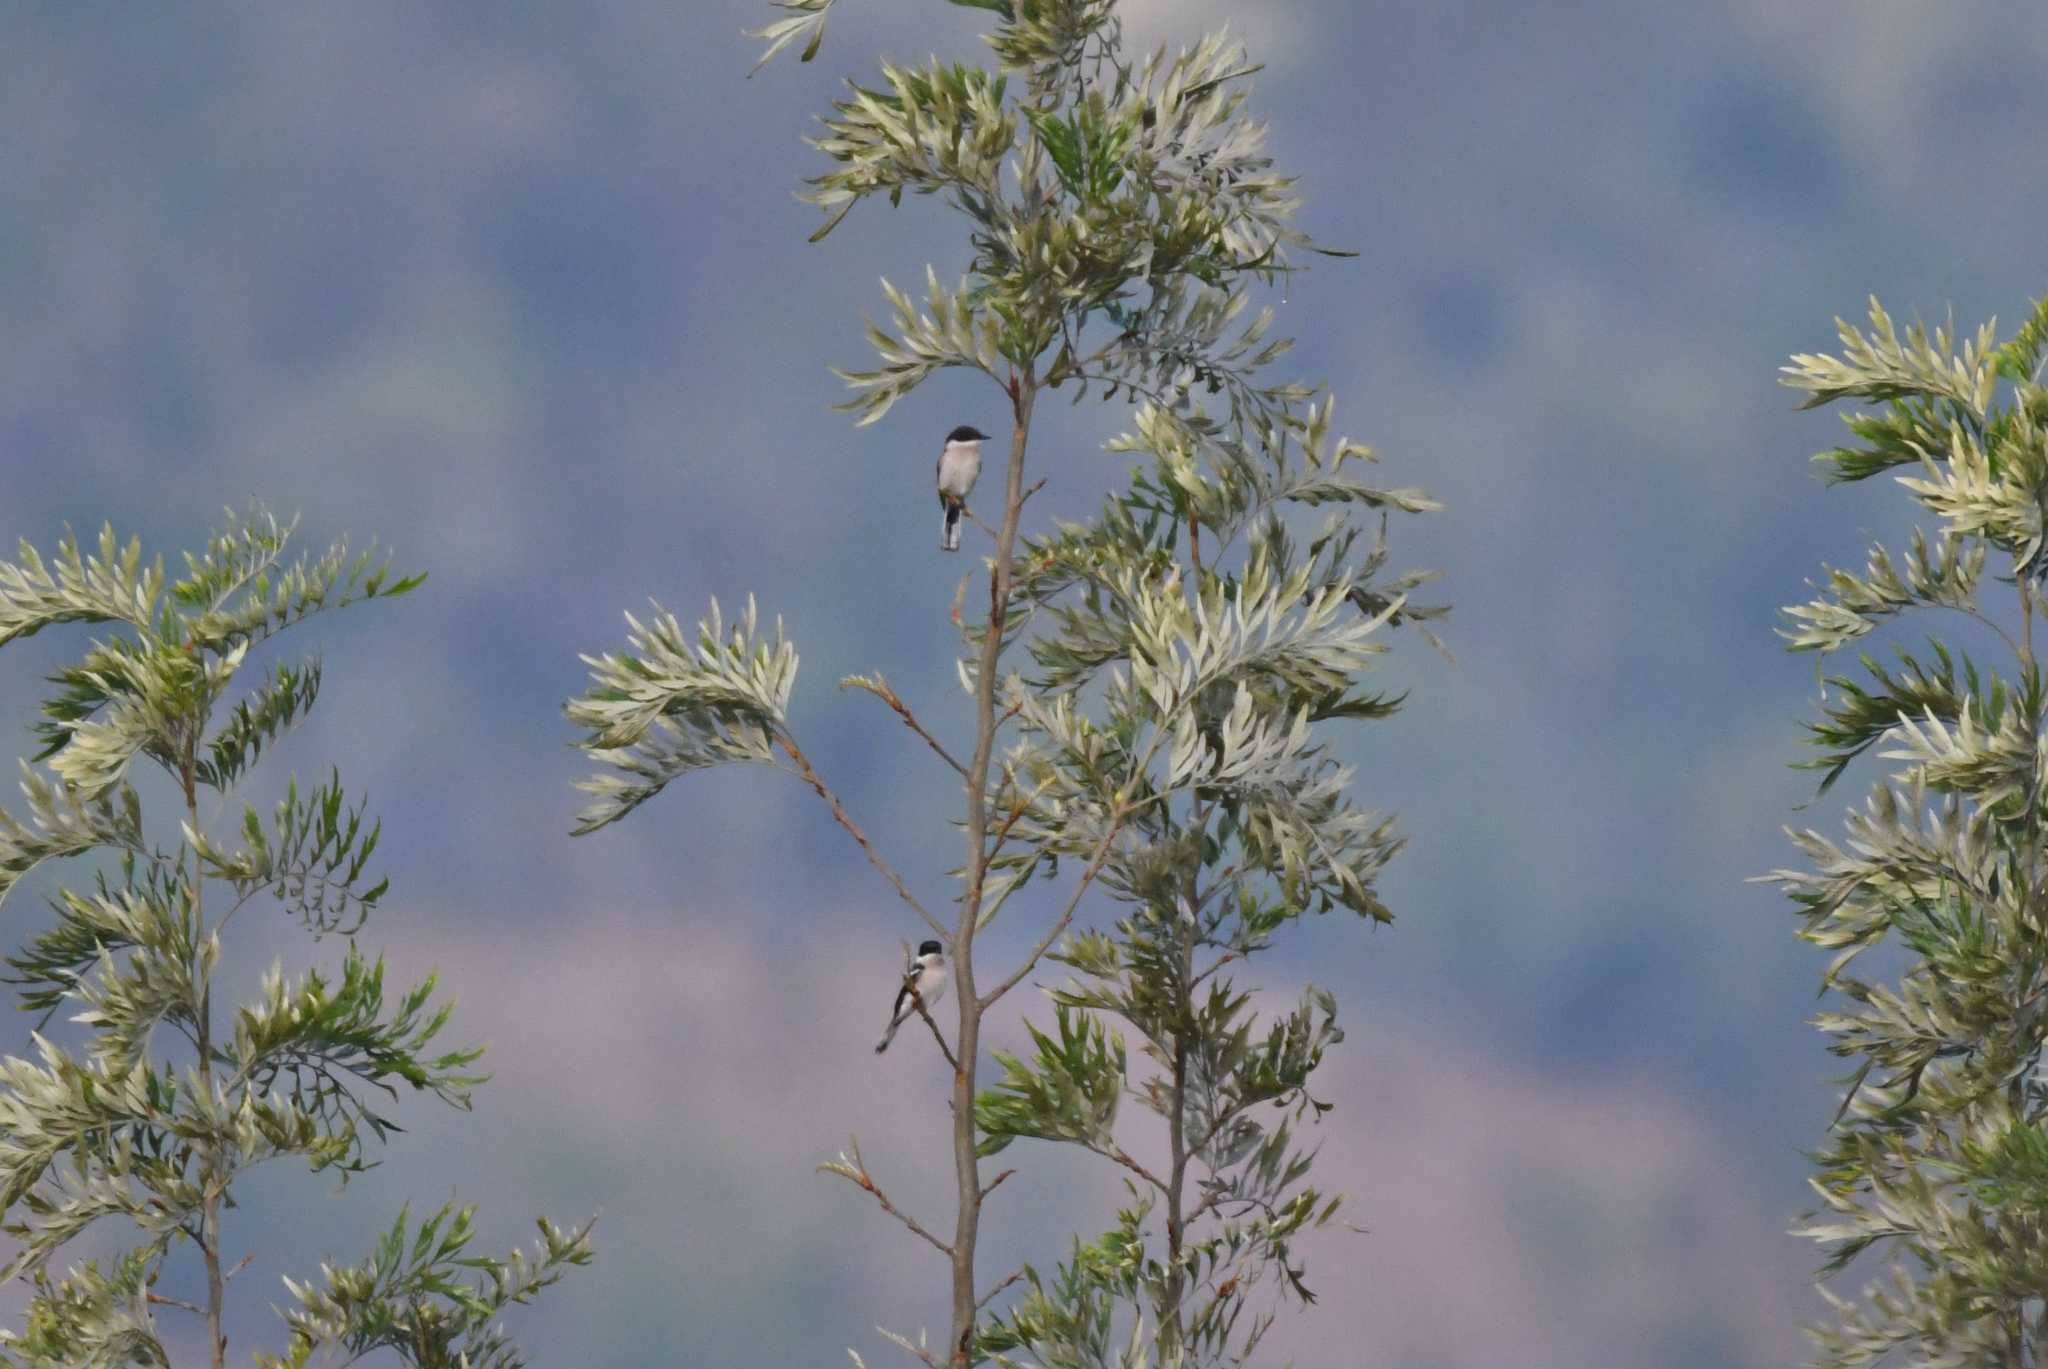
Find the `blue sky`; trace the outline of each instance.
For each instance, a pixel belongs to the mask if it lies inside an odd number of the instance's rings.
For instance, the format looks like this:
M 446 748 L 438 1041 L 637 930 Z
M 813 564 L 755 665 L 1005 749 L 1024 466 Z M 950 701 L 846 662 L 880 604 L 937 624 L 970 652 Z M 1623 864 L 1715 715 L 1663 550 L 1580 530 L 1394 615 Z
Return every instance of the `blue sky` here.
M 936 1213 L 946 1191 L 939 1080 L 907 1051 L 876 1063 L 865 1047 L 907 921 L 809 796 L 767 774 L 699 777 L 598 839 L 568 839 L 575 761 L 558 706 L 649 595 L 692 617 L 711 594 L 783 615 L 805 658 L 795 714 L 824 771 L 926 889 L 952 856 L 945 786 L 887 719 L 830 684 L 878 666 L 912 698 L 952 706 L 945 613 L 959 570 L 931 548 L 930 452 L 954 422 L 997 422 L 991 395 L 945 376 L 866 430 L 829 411 L 885 276 L 958 271 L 958 234 L 929 202 L 858 213 L 821 246 L 791 189 L 819 163 L 798 139 L 838 85 L 885 55 L 977 58 L 974 13 L 926 0 L 841 0 L 820 61 L 744 77 L 767 6 L 744 0 L 423 7 L 368 0 L 345 7 L 28 7 L 10 16 L 0 67 L 0 539 L 109 520 L 174 553 L 232 502 L 301 511 L 308 539 L 375 536 L 433 578 L 413 599 L 320 625 L 329 693 L 278 762 L 310 774 L 334 759 L 384 814 L 394 894 L 373 936 L 409 974 L 437 964 L 498 1072 L 470 1118 L 409 1108 L 410 1133 L 345 1200 L 301 1174 L 269 1174 L 232 1223 L 266 1259 L 353 1256 L 396 1201 L 479 1196 L 496 1238 L 520 1239 L 528 1212 L 602 1213 L 599 1264 L 516 1324 L 543 1363 L 835 1363 L 847 1344 L 886 1364 L 870 1326 L 943 1322 L 942 1270 L 813 1168 L 854 1133 L 902 1197 Z M 1384 882 L 1393 928 L 1317 922 L 1263 972 L 1278 989 L 1314 973 L 1345 1005 L 1324 1167 L 1368 1231 L 1310 1251 L 1324 1303 L 1282 1334 L 1301 1364 L 1763 1366 L 1797 1357 L 1815 1252 L 1785 1235 L 1833 1097 L 1810 1015 L 1818 966 L 1779 896 L 1745 880 L 1789 859 L 1782 824 L 1835 825 L 1853 785 L 1801 813 L 1810 778 L 1787 769 L 1815 691 L 1812 664 L 1779 652 L 1773 616 L 1814 573 L 1902 526 L 1893 490 L 1825 491 L 1804 461 L 1836 432 L 1774 383 L 1786 353 L 1824 349 L 1873 290 L 1900 315 L 2017 318 L 2034 295 L 2048 196 L 2048 10 L 1833 0 L 1655 7 L 1148 0 L 1125 7 L 1145 38 L 1184 43 L 1225 19 L 1266 64 L 1255 94 L 1320 239 L 1356 248 L 1277 302 L 1300 371 L 1334 386 L 1341 429 L 1375 446 L 1391 482 L 1429 487 L 1448 510 L 1395 529 L 1400 560 L 1444 569 L 1456 666 L 1416 650 L 1388 662 L 1412 707 L 1347 744 L 1365 801 L 1397 810 L 1413 842 Z M 1100 1176 L 1037 1153 L 993 1212 L 989 1268 L 1051 1256 L 1105 1194 Z M 1113 410 L 1057 410 L 1038 447 L 1048 512 L 1084 512 L 1117 477 Z M 49 633 L 0 656 L 0 724 L 25 723 L 40 674 L 78 642 Z M 270 1343 L 272 1285 L 240 1287 L 235 1353 Z M 257 928 L 234 972 L 309 953 L 284 924 Z M 26 898 L 9 904 L 8 941 L 35 924 Z

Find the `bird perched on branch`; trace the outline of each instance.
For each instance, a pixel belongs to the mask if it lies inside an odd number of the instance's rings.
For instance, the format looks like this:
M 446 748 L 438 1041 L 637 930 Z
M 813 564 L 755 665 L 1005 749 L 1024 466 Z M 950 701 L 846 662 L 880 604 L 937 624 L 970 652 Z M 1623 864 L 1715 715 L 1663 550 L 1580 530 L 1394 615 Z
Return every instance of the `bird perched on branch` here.
M 965 501 L 977 480 L 980 469 L 980 443 L 988 437 L 970 425 L 960 425 L 948 435 L 938 460 L 936 474 L 938 498 L 944 512 L 941 550 L 957 551 L 960 544 L 959 524 L 965 511 Z
M 938 940 L 925 940 L 919 945 L 917 953 L 906 972 L 893 1004 L 889 1024 L 874 1048 L 877 1054 L 886 1051 L 899 1027 L 915 1013 L 919 1000 L 928 1010 L 944 996 L 946 980 L 943 945 Z

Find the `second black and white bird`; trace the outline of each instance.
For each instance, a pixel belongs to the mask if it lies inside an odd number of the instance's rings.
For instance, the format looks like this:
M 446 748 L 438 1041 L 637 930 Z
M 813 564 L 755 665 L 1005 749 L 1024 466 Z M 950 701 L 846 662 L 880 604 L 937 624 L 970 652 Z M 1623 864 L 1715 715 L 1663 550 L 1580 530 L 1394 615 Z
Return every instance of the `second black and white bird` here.
M 965 511 L 965 502 L 978 477 L 981 463 L 980 444 L 988 436 L 969 425 L 960 425 L 949 434 L 937 462 L 936 486 L 944 518 L 940 547 L 946 551 L 957 551 L 960 544 L 960 523 Z
M 942 943 L 936 940 L 925 940 L 919 945 L 917 954 L 895 997 L 888 1026 L 874 1048 L 877 1054 L 886 1051 L 899 1027 L 916 1012 L 916 1001 L 921 1000 L 927 1010 L 943 998 L 946 986 L 946 970 Z

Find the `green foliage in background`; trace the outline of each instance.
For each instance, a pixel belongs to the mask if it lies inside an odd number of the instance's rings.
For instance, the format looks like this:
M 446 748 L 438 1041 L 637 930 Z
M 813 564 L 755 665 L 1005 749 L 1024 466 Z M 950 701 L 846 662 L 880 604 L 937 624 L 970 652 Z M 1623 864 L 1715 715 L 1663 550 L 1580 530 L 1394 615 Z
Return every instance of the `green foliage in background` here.
M 841 682 L 877 696 L 962 784 L 963 857 L 942 918 L 908 885 L 810 762 L 790 714 L 797 654 L 749 608 L 735 624 L 713 611 L 692 633 L 666 612 L 631 626 L 625 650 L 589 658 L 593 683 L 567 710 L 597 766 L 577 831 L 599 830 L 695 769 L 741 760 L 780 768 L 814 789 L 947 953 L 957 992 L 929 1033 L 951 1070 L 954 1171 L 952 1236 L 936 1236 L 885 1190 L 855 1146 L 826 1169 L 861 1187 L 948 1262 L 952 1317 L 945 1339 L 890 1335 L 923 1363 L 1180 1369 L 1247 1362 L 1283 1302 L 1311 1299 L 1296 1238 L 1333 1220 L 1339 1200 L 1313 1184 L 1314 1070 L 1342 1036 L 1332 996 L 1308 986 L 1294 1007 L 1261 1013 L 1233 976 L 1306 914 L 1342 911 L 1370 924 L 1391 920 L 1375 882 L 1401 843 L 1389 818 L 1355 803 L 1352 774 L 1329 750 L 1339 724 L 1386 718 L 1401 702 L 1361 685 L 1392 630 L 1439 614 L 1409 598 L 1426 576 L 1389 571 L 1386 517 L 1435 508 L 1424 494 L 1375 482 L 1370 450 L 1337 434 L 1326 394 L 1265 373 L 1289 348 L 1256 298 L 1318 249 L 1293 224 L 1298 198 L 1245 107 L 1255 66 L 1236 42 L 1214 35 L 1179 53 L 1129 54 L 1113 0 L 983 0 L 993 64 L 884 65 L 874 83 L 853 82 L 812 141 L 830 165 L 809 184 L 826 235 L 872 197 L 932 196 L 959 217 L 965 261 L 956 279 L 928 268 L 920 296 L 884 282 L 887 321 L 869 326 L 873 364 L 843 371 L 859 423 L 870 424 L 940 369 L 973 371 L 1010 417 L 1006 462 L 986 458 L 987 600 L 960 606 L 961 721 L 926 725 L 878 674 Z M 983 1160 L 1027 1154 L 1029 1141 L 1081 1147 L 1125 1178 L 1128 1199 L 1065 1255 L 992 1279 L 975 1269 L 982 1211 L 1010 1172 L 984 1177 Z M 1090 521 L 1022 528 L 1035 403 L 1048 394 L 1117 401 L 1129 428 L 1107 444 L 1127 474 Z M 1024 1040 L 988 1046 L 995 1077 L 983 1082 L 982 1016 L 1046 959 L 1067 972 Z M 1036 949 L 994 973 L 978 961 L 977 936 L 1036 885 Z M 831 0 L 791 0 L 761 39 L 815 55 Z M 1114 483 L 1114 469 L 1064 460 L 1045 479 Z
M 0 1223 L 15 1245 L 3 1274 L 33 1284 L 25 1329 L 0 1334 L 0 1366 L 169 1365 L 160 1316 L 201 1322 L 213 1366 L 225 1364 L 228 1284 L 244 1272 L 224 1214 L 244 1173 L 279 1159 L 345 1177 L 375 1162 L 371 1152 L 395 1128 L 386 1110 L 401 1092 L 424 1092 L 466 1108 L 481 1050 L 442 1044 L 451 1006 L 435 998 L 435 980 L 387 989 L 385 964 L 350 945 L 338 968 L 291 973 L 274 964 L 253 998 L 233 1008 L 214 1001 L 224 941 L 245 908 L 282 910 L 314 933 L 358 931 L 381 906 L 388 884 L 368 874 L 382 831 L 333 774 L 309 789 L 294 781 L 270 812 L 242 803 L 239 819 L 213 831 L 204 816 L 226 807 L 261 755 L 313 707 L 324 677 L 317 657 L 258 669 L 252 657 L 316 612 L 403 595 L 421 581 L 338 544 L 317 557 L 288 554 L 293 529 L 262 513 L 230 518 L 176 578 L 105 528 L 94 551 L 67 536 L 48 559 L 27 543 L 0 570 L 0 646 L 63 623 L 92 623 L 105 632 L 53 676 L 35 730 L 41 749 L 21 766 L 21 807 L 0 813 L 0 902 L 45 861 L 100 856 L 87 879 L 49 894 L 50 925 L 5 961 L 23 1006 L 40 1019 L 31 1057 L 0 1060 Z M 315 1280 L 288 1280 L 283 1352 L 255 1355 L 261 1366 L 343 1364 L 382 1348 L 414 1366 L 506 1369 L 521 1362 L 497 1319 L 589 1256 L 587 1230 L 564 1231 L 543 1220 L 539 1248 L 505 1258 L 472 1255 L 470 1209 L 451 1205 L 416 1223 L 403 1213 L 363 1265 L 326 1265 Z M 167 1264 L 193 1254 L 203 1268 L 205 1297 L 187 1302 L 155 1291 Z M 123 1231 L 120 1254 L 58 1270 L 57 1256 L 82 1234 Z M 160 813 L 146 803 L 137 764 L 169 778 L 174 796 Z M 45 1035 L 59 1012 L 80 1030 Z
M 1840 356 L 1796 355 L 1784 376 L 1813 406 L 1848 399 L 1866 405 L 1846 418 L 1851 440 L 1817 457 L 1832 480 L 1855 481 L 1890 472 L 1934 525 L 1914 531 L 1903 553 L 1874 545 L 1861 571 L 1827 569 L 1813 601 L 1787 609 L 1791 648 L 1827 654 L 1856 645 L 1858 668 L 1826 677 L 1820 719 L 1809 726 L 1823 791 L 1864 754 L 1888 764 L 1838 840 L 1810 830 L 1792 833 L 1808 866 L 1775 874 L 1800 907 L 1803 937 L 1833 953 L 1822 982 L 1832 1001 L 1816 1022 L 1854 1071 L 1811 1181 L 1822 1205 L 1800 1229 L 1829 1250 L 1825 1274 L 1880 1259 L 1886 1274 L 1851 1297 L 1828 1293 L 1834 1320 L 1814 1331 L 1821 1365 L 1902 1364 L 2022 1369 L 2048 1362 L 2048 1085 L 2041 1068 L 2048 1027 L 2048 832 L 2042 809 L 2048 774 L 2048 699 L 2034 637 L 2048 568 L 2042 528 L 2048 503 L 2048 302 L 2003 345 L 1991 323 L 1967 337 L 1949 328 L 1898 328 L 1873 299 L 1867 331 L 1842 322 Z M 1876 651 L 1868 639 L 1924 614 L 1966 633 Z

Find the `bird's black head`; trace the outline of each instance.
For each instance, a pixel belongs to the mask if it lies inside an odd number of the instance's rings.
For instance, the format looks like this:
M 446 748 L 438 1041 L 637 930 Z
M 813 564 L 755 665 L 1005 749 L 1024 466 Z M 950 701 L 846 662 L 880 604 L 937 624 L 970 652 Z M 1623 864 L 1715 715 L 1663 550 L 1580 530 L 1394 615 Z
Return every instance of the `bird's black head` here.
M 924 940 L 917 949 L 919 957 L 942 954 L 943 950 L 941 942 L 934 940 Z
M 980 432 L 970 425 L 961 425 L 952 430 L 948 435 L 947 443 L 966 442 L 974 442 L 987 440 L 988 435 Z

